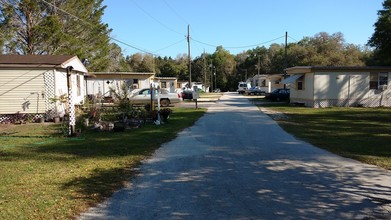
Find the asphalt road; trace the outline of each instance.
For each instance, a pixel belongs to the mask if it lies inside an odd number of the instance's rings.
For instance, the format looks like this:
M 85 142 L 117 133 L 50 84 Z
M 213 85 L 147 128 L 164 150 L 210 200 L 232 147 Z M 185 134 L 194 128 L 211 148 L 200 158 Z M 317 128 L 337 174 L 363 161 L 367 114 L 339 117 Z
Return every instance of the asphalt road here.
M 180 133 L 179 137 L 161 147 L 152 158 L 143 163 L 136 178 L 132 180 L 130 185 L 114 194 L 112 198 L 82 214 L 79 219 L 290 219 L 391 219 L 391 173 L 375 166 L 367 165 L 329 153 L 296 139 L 282 130 L 270 117 L 261 112 L 244 97 L 235 93 L 227 93 L 215 104 L 209 106 L 208 113 L 193 126 Z

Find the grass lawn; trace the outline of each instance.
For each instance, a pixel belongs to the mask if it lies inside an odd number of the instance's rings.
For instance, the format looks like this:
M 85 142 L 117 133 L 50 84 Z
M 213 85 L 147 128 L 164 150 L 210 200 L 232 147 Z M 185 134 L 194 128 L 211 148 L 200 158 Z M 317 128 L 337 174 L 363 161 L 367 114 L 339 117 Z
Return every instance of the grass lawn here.
M 215 98 L 217 99 L 219 98 L 224 94 L 220 92 L 221 93 L 199 93 L 201 98 Z
M 81 212 L 85 211 L 88 207 L 101 201 L 125 185 L 134 173 L 133 169 L 139 165 L 140 161 L 148 157 L 162 144 L 174 138 L 178 132 L 190 126 L 204 114 L 207 109 L 173 108 L 173 112 L 166 124 L 158 126 L 154 125 L 145 125 L 138 129 L 133 129 L 122 132 L 101 132 L 89 131 L 76 138 L 64 138 L 57 133 L 61 130 L 58 124 L 35 124 L 17 125 L 7 129 L 0 130 L 0 219 L 71 219 Z
M 322 108 L 318 109 L 302 107 L 295 107 L 286 105 L 264 105 L 263 107 L 285 113 L 289 117 L 277 120 L 280 125 L 288 132 L 299 138 L 311 143 L 314 145 L 345 157 L 356 159 L 365 163 L 372 164 L 391 170 L 391 108 Z

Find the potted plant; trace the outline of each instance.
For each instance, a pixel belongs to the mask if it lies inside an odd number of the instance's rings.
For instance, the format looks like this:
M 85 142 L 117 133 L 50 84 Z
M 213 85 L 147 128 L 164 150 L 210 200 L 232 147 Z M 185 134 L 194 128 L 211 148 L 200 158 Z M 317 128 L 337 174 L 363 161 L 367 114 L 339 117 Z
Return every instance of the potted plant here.
M 173 111 L 169 108 L 164 108 L 160 110 L 160 114 L 162 118 L 163 121 L 167 121 L 169 117 L 169 116 L 172 112 Z

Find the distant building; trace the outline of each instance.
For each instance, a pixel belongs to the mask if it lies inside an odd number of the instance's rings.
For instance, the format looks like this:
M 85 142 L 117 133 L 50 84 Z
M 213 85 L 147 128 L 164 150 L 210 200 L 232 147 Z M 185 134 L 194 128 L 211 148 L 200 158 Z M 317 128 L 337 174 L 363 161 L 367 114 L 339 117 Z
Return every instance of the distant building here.
M 260 75 L 256 75 L 250 80 L 252 86 L 256 86 L 260 87 L 263 91 L 267 92 L 271 92 L 276 89 L 283 88 L 283 84 L 280 82 L 282 81 L 284 77 L 283 74 L 264 74 Z
M 154 77 L 153 80 L 154 83 L 160 86 L 160 88 L 163 88 L 168 90 L 169 92 L 173 93 L 177 91 L 178 85 L 178 81 L 176 77 Z
M 125 84 L 128 90 L 131 91 L 135 89 L 148 88 L 153 82 L 153 77 L 155 73 L 128 72 L 93 72 L 90 77 L 87 78 L 87 94 L 89 95 L 103 97 L 111 97 L 112 95 L 110 91 L 114 88 L 114 91 L 120 91 L 121 87 Z

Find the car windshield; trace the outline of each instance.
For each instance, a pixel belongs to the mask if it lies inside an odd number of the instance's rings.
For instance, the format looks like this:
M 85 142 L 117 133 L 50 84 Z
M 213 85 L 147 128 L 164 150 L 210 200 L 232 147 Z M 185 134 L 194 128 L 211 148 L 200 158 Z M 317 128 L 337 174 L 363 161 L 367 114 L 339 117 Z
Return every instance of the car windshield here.
M 138 93 L 141 95 L 146 95 L 150 94 L 150 90 L 148 89 L 144 89 L 146 90 L 142 90 Z

